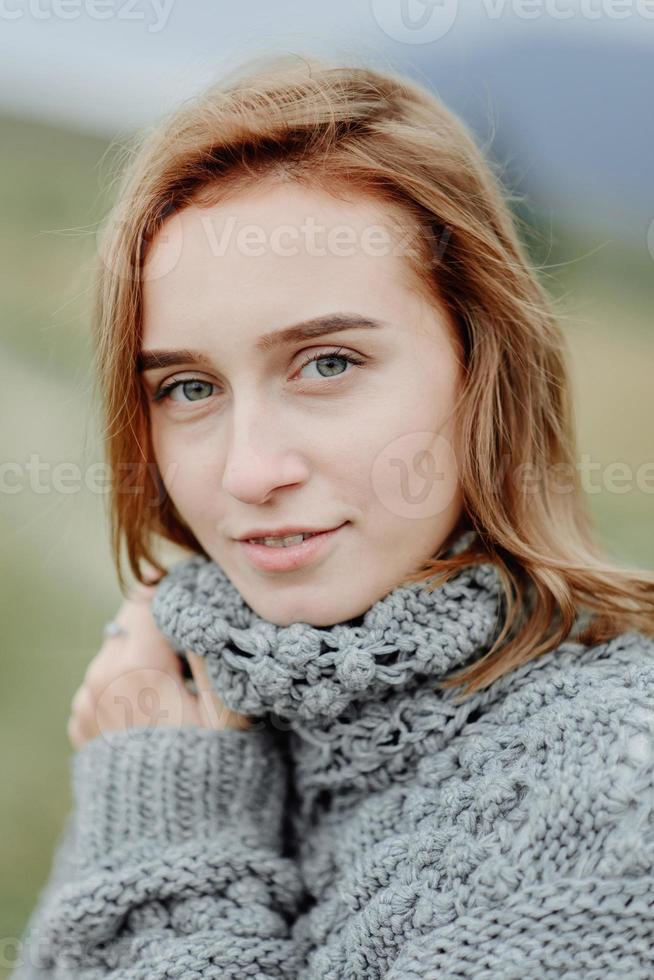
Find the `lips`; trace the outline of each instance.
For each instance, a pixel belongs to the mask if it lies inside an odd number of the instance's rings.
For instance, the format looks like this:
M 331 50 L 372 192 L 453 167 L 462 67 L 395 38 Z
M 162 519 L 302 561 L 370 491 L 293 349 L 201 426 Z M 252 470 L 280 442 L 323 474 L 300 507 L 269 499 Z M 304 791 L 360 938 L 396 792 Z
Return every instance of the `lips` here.
M 275 572 L 290 571 L 302 567 L 327 556 L 333 540 L 341 533 L 347 521 L 343 525 L 323 532 L 314 533 L 305 540 L 300 543 L 287 546 L 269 546 L 262 544 L 253 544 L 246 540 L 239 541 L 245 555 L 254 565 L 263 571 Z
M 311 535 L 324 533 L 336 529 L 338 525 L 324 528 L 306 527 L 287 527 L 276 529 L 254 529 L 236 538 L 236 540 L 243 541 L 251 541 L 252 539 L 288 537 L 303 534 Z
M 290 539 L 295 539 L 299 538 L 305 540 L 321 532 L 304 532 L 300 533 L 285 535 L 267 535 L 256 538 L 246 539 L 252 543 L 266 543 L 269 541 L 279 542 Z

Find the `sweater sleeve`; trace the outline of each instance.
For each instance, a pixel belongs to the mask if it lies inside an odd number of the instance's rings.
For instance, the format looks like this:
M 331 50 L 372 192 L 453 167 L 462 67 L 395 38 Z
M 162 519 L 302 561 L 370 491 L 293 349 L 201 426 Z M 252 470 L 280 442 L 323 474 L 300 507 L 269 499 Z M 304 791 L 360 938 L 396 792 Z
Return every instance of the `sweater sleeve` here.
M 648 980 L 654 972 L 654 712 L 634 710 L 631 721 L 643 727 L 628 740 L 628 750 L 621 762 L 609 767 L 590 750 L 569 772 L 536 787 L 525 801 L 530 816 L 513 838 L 505 856 L 487 867 L 477 881 L 479 895 L 494 896 L 492 901 L 475 901 L 450 923 L 426 930 L 404 943 L 387 976 L 387 980 L 435 980 L 447 976 L 510 980 L 547 980 L 627 977 L 631 980 Z
M 28 923 L 12 980 L 75 978 L 79 980 L 156 980 L 160 978 L 287 978 L 298 974 L 297 947 L 291 937 L 291 926 L 303 898 L 302 880 L 294 861 L 283 855 L 283 817 L 287 787 L 285 763 L 269 730 L 218 731 L 189 726 L 131 729 L 96 737 L 73 754 L 71 764 L 74 807 L 55 855 L 50 877 Z

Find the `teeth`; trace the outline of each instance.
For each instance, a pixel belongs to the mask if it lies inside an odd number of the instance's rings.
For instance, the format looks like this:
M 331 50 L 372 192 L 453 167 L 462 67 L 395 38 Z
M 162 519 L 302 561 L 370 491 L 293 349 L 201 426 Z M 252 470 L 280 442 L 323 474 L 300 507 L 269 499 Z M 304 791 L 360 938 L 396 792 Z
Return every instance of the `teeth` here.
M 307 538 L 314 535 L 310 533 L 305 534 L 291 535 L 284 537 L 270 537 L 250 539 L 252 543 L 263 544 L 270 547 L 286 547 L 300 543 Z

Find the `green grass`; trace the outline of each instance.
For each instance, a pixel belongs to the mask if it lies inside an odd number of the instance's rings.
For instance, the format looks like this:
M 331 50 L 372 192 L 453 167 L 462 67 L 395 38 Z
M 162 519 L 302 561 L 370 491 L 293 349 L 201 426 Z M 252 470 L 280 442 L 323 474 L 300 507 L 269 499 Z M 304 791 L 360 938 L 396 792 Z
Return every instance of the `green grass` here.
M 0 291 L 3 317 L 2 339 L 17 352 L 67 378 L 82 355 L 87 356 L 89 293 L 88 264 L 94 260 L 97 227 L 106 207 L 107 195 L 102 183 L 110 170 L 113 150 L 101 139 L 15 118 L 0 117 L 0 212 L 3 216 L 0 240 Z
M 0 516 L 3 617 L 3 683 L 0 692 L 0 758 L 6 786 L 0 800 L 0 913 L 4 937 L 19 936 L 48 873 L 53 848 L 70 802 L 68 777 L 71 752 L 65 732 L 71 698 L 99 644 L 100 625 L 115 612 L 120 600 L 108 551 L 102 500 L 88 493 L 52 498 L 24 489 L 17 495 L 3 495 Z M 4 458 L 25 459 L 34 451 L 46 459 L 101 459 L 88 393 L 90 285 L 87 272 L 95 249 L 95 229 L 105 210 L 103 184 L 109 172 L 106 142 L 17 119 L 0 118 L 0 210 L 4 216 L 0 240 L 1 366 Z M 651 378 L 654 348 L 651 314 L 653 261 L 645 246 L 631 249 L 616 241 L 601 245 L 574 229 L 554 229 L 552 243 L 543 229 L 547 247 L 534 253 L 547 263 L 548 287 L 565 302 L 581 451 L 604 463 L 621 460 L 635 468 L 652 456 L 653 400 Z M 603 492 L 588 499 L 603 541 L 618 560 L 654 569 L 654 495 L 633 491 L 625 496 Z

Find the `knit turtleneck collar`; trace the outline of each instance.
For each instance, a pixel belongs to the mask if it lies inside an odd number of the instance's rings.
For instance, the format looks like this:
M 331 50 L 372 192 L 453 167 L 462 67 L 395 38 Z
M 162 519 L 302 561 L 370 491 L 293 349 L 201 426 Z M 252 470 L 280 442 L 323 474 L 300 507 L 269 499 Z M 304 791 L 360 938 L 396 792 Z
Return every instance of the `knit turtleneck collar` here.
M 490 648 L 500 628 L 501 583 L 495 564 L 467 565 L 456 577 L 435 589 L 419 582 L 398 586 L 368 608 L 364 615 L 327 627 L 315 627 L 303 621 L 280 627 L 256 615 L 217 563 L 198 555 L 175 563 L 154 591 L 152 610 L 156 625 L 178 651 L 189 650 L 205 657 L 208 676 L 222 700 L 233 710 L 257 718 L 268 718 L 281 730 L 290 731 L 300 777 L 306 789 L 364 787 L 401 777 L 407 763 L 406 750 L 415 754 L 456 710 L 450 703 L 457 690 L 442 691 L 434 682 L 482 656 Z M 459 552 L 470 540 L 472 531 L 460 536 L 447 554 Z
M 218 564 L 198 555 L 176 563 L 155 589 L 152 610 L 158 628 L 178 650 L 190 650 L 206 658 L 207 672 L 224 702 L 234 710 L 257 718 L 271 711 L 280 718 L 318 725 L 341 715 L 351 703 L 378 699 L 391 690 L 396 692 L 414 683 L 417 675 L 437 679 L 483 652 L 497 625 L 499 580 L 494 564 L 468 566 L 447 584 L 433 590 L 418 582 L 397 587 L 369 607 L 362 616 L 326 627 L 315 627 L 303 621 L 280 627 L 260 617 L 246 602 Z

